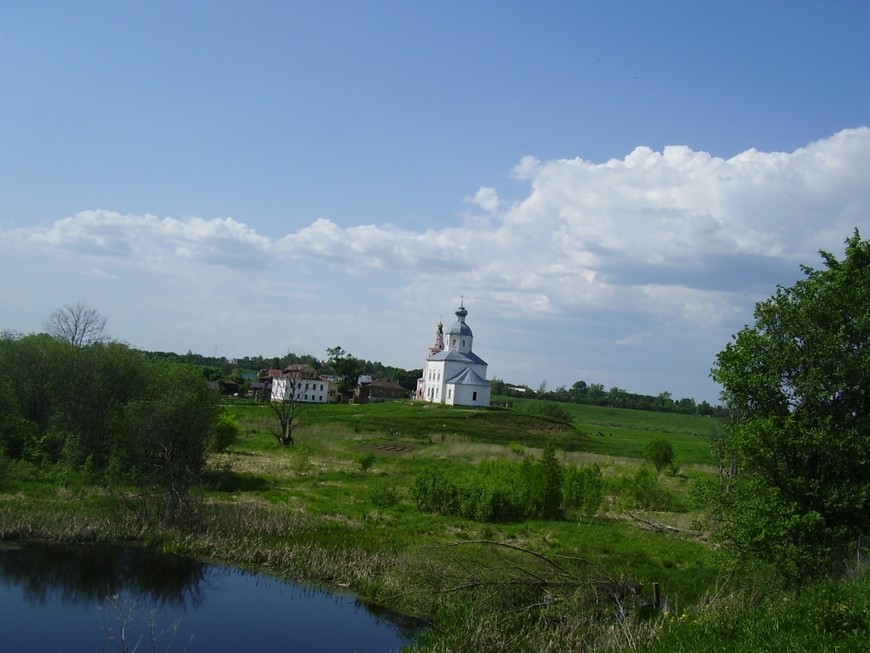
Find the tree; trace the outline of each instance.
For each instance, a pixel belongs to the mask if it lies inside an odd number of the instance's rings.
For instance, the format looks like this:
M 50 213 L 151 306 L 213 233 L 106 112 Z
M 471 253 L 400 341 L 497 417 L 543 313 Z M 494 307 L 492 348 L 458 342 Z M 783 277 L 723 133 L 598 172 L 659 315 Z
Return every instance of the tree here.
M 293 432 L 299 425 L 298 417 L 304 407 L 299 399 L 298 387 L 301 380 L 301 374 L 297 373 L 285 376 L 280 379 L 281 387 L 283 391 L 282 396 L 277 399 L 273 395 L 269 404 L 279 422 L 280 430 L 273 433 L 280 444 L 286 446 L 294 444 Z
M 95 309 L 85 304 L 67 304 L 50 315 L 45 325 L 45 331 L 54 338 L 67 342 L 76 347 L 81 347 L 103 341 L 106 337 L 102 334 L 106 326 L 106 319 Z
M 569 394 L 572 402 L 577 403 L 581 403 L 586 397 L 588 387 L 586 381 L 580 380 L 574 383 L 569 391 Z
M 73 305 L 66 305 L 53 312 L 44 326 L 47 333 L 56 339 L 68 342 L 76 347 L 80 347 L 102 341 L 104 337 L 103 333 L 106 325 L 106 318 L 93 308 L 81 303 L 77 303 Z
M 337 383 L 339 391 L 343 397 L 347 397 L 351 395 L 355 387 L 363 366 L 361 361 L 351 355 L 338 345 L 327 349 L 328 359 L 327 364 L 337 378 Z
M 220 412 L 217 394 L 209 390 L 198 369 L 192 366 L 167 363 L 148 366 L 148 377 L 137 392 L 137 396 L 126 403 L 116 414 L 112 430 L 114 463 L 124 478 L 137 480 L 144 490 L 163 492 L 168 499 L 169 517 L 184 516 L 179 510 L 186 507 L 190 486 L 199 479 L 205 468 L 208 449 L 214 438 Z
M 597 383 L 592 383 L 587 388 L 586 395 L 588 403 L 596 405 L 602 403 L 607 395 L 605 393 L 603 384 Z
M 647 461 L 654 465 L 658 473 L 672 464 L 675 458 L 675 452 L 670 442 L 663 438 L 658 438 L 649 442 L 645 449 L 645 457 Z
M 797 583 L 844 562 L 846 553 L 865 542 L 870 526 L 870 244 L 856 232 L 846 242 L 844 260 L 822 251 L 823 270 L 802 266 L 805 277 L 791 287 L 779 287 L 773 297 L 756 305 L 754 326 L 745 326 L 718 355 L 711 376 L 724 387 L 721 395 L 736 418 L 728 430 L 722 451 L 733 460 L 736 476 L 733 483 L 723 484 L 719 504 L 727 518 L 725 535 L 740 558 L 770 562 Z

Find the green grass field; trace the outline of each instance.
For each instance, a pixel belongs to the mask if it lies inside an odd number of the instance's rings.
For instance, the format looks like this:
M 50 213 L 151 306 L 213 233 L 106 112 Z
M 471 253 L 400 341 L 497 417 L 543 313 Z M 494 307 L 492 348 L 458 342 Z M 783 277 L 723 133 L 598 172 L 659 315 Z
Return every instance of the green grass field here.
M 750 650 L 781 624 L 798 627 L 781 594 L 760 597 L 725 572 L 703 527 L 704 505 L 697 505 L 694 489 L 717 478 L 709 440 L 718 423 L 710 418 L 563 404 L 571 423 L 526 412 L 520 401 L 510 409 L 473 409 L 406 402 L 360 405 L 311 405 L 302 410 L 294 446 L 282 447 L 272 434 L 278 423 L 269 406 L 238 401 L 224 407 L 239 420 L 240 438 L 227 452 L 212 455 L 196 495 L 201 498 L 190 521 L 153 526 L 142 521 L 139 507 L 149 500 L 133 491 L 120 503 L 124 490 L 89 485 L 85 474 L 64 467 L 41 469 L 31 464 L 11 464 L 0 492 L 0 539 L 140 540 L 162 548 L 264 570 L 288 578 L 351 589 L 365 600 L 426 618 L 436 624 L 413 649 L 422 653 L 463 650 L 512 651 L 653 651 Z M 574 507 L 551 519 L 480 520 L 421 510 L 412 493 L 418 479 L 435 471 L 459 483 L 482 478 L 485 469 L 520 471 L 528 461 L 541 461 L 547 442 L 555 443 L 562 472 L 571 468 L 600 469 L 602 501 L 593 514 Z M 868 625 L 866 582 L 831 600 L 805 602 L 800 609 L 837 623 Z M 789 651 L 831 650 L 858 637 L 807 627 L 801 634 L 778 640 Z M 642 460 L 645 446 L 656 438 L 667 438 L 676 452 L 675 471 L 658 474 Z M 748 648 L 730 646 L 735 622 L 756 624 L 738 635 Z M 663 610 L 651 610 L 654 584 L 660 588 Z M 741 612 L 745 596 L 753 599 L 753 612 Z
M 645 582 L 666 579 L 672 590 L 697 595 L 697 579 L 709 576 L 709 548 L 691 533 L 692 508 L 666 516 L 660 513 L 643 521 L 638 515 L 647 513 L 622 509 L 620 496 L 609 496 L 603 513 L 597 517 L 568 516 L 564 521 L 535 521 L 511 524 L 480 524 L 453 517 L 420 514 L 408 496 L 414 479 L 426 469 L 438 469 L 458 477 L 471 466 L 486 460 L 520 460 L 523 454 L 538 455 L 548 439 L 555 442 L 565 465 L 597 463 L 609 479 L 627 478 L 640 464 L 645 443 L 662 436 L 672 441 L 682 471 L 697 465 L 702 475 L 713 461 L 705 437 L 709 419 L 590 407 L 571 407 L 580 427 L 507 409 L 469 409 L 405 402 L 360 405 L 314 405 L 304 408 L 295 446 L 281 449 L 269 432 L 276 426 L 270 408 L 251 404 L 230 405 L 226 408 L 240 419 L 243 437 L 230 453 L 223 455 L 219 464 L 233 471 L 213 477 L 215 495 L 236 500 L 245 495 L 310 514 L 326 514 L 348 524 L 378 526 L 378 544 L 390 547 L 450 542 L 457 538 L 515 540 L 540 551 L 560 555 L 580 555 L 612 573 L 635 576 Z M 662 477 L 659 482 L 689 507 L 691 485 L 697 475 L 683 473 L 674 477 Z M 670 536 L 648 526 L 665 521 L 673 529 Z M 363 472 L 361 461 L 368 452 L 376 454 L 371 467 Z M 590 429 L 609 428 L 613 436 L 588 435 Z
M 718 420 L 706 417 L 569 404 L 559 404 L 573 417 L 570 425 L 551 419 L 522 412 L 522 404 L 531 400 L 513 400 L 516 409 L 472 409 L 411 402 L 396 402 L 360 405 L 314 405 L 304 408 L 300 420 L 304 430 L 321 426 L 338 427 L 343 431 L 374 438 L 393 437 L 420 443 L 448 438 L 501 445 L 513 442 L 538 449 L 550 440 L 561 450 L 640 459 L 647 444 L 653 439 L 664 438 L 672 443 L 679 464 L 711 465 L 716 463 L 708 441 L 718 428 Z M 275 419 L 266 405 L 235 404 L 227 407 L 234 413 L 266 432 Z

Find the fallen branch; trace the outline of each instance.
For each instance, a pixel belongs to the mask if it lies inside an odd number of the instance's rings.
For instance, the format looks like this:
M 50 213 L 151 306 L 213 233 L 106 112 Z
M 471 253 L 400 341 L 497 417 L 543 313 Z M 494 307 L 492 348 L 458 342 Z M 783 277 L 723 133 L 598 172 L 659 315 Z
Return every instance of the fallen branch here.
M 661 532 L 678 533 L 682 532 L 679 528 L 665 524 L 657 520 L 650 520 L 639 517 L 629 512 L 628 516 L 633 520 L 648 527 L 650 529 L 656 532 Z

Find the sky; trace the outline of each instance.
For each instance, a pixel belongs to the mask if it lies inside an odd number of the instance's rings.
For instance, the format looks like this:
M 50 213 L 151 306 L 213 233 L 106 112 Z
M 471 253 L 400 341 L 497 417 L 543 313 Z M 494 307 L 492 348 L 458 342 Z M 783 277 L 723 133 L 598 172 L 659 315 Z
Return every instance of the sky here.
M 708 376 L 716 355 L 753 317 L 754 305 L 801 278 L 801 264 L 821 267 L 819 249 L 841 255 L 855 228 L 870 236 L 870 3 L 762 0 L 709 3 L 690 1 L 281 1 L 94 1 L 6 0 L 0 4 L 0 331 L 39 332 L 54 309 L 81 301 L 105 315 L 108 335 L 142 349 L 234 357 L 308 354 L 323 359 L 334 345 L 359 358 L 410 369 L 422 367 L 439 319 L 449 326 L 463 301 L 477 354 L 489 363 L 489 376 L 535 388 L 569 386 L 579 380 L 656 396 L 660 392 L 718 403 L 720 390 Z

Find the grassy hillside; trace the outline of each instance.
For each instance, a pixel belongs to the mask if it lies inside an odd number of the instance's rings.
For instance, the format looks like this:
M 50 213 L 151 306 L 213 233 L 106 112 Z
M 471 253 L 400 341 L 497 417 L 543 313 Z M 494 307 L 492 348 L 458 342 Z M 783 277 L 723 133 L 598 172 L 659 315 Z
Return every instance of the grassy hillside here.
M 569 424 L 555 420 L 519 413 L 505 409 L 477 409 L 400 401 L 357 405 L 351 404 L 326 404 L 305 406 L 299 416 L 303 430 L 320 427 L 334 427 L 362 436 L 381 437 L 385 436 L 398 437 L 420 443 L 446 438 L 465 438 L 480 442 L 500 444 L 517 441 L 530 446 L 541 446 L 551 438 L 559 448 L 570 451 L 579 449 L 587 436 Z M 239 415 L 265 428 L 275 420 L 269 406 L 258 404 L 239 404 L 231 408 Z
M 714 418 L 562 403 L 558 405 L 572 417 L 569 423 L 524 411 L 524 406 L 537 400 L 512 399 L 514 408 L 491 408 L 487 410 L 409 402 L 395 402 L 359 405 L 310 405 L 303 410 L 300 420 L 305 428 L 335 426 L 358 435 L 376 437 L 388 436 L 426 442 L 447 438 L 465 438 L 473 442 L 506 445 L 512 442 L 540 449 L 550 440 L 563 451 L 642 459 L 645 446 L 653 439 L 664 438 L 671 442 L 680 465 L 709 465 L 715 463 L 708 440 L 720 424 Z M 262 405 L 240 404 L 232 407 L 239 415 L 267 430 L 273 420 L 269 407 Z
M 719 420 L 710 417 L 571 404 L 560 404 L 572 417 L 574 426 L 589 436 L 589 444 L 583 449 L 592 452 L 615 456 L 642 457 L 644 447 L 652 438 L 665 438 L 671 443 L 681 464 L 711 464 L 716 463 L 710 448 L 709 438 L 719 429 Z
M 244 403 L 227 407 L 240 419 L 243 435 L 234 450 L 216 462 L 211 487 L 216 497 L 237 500 L 246 495 L 307 514 L 328 515 L 342 523 L 379 528 L 377 541 L 366 544 L 373 547 L 417 546 L 461 540 L 498 539 L 521 543 L 538 551 L 562 555 L 580 555 L 615 574 L 629 574 L 649 582 L 668 576 L 670 588 L 695 594 L 698 578 L 707 575 L 709 550 L 699 539 L 678 534 L 689 525 L 693 514 L 689 492 L 692 476 L 662 477 L 658 483 L 673 499 L 674 514 L 638 519 L 649 511 L 633 508 L 629 485 L 641 460 L 621 459 L 650 440 L 674 432 L 687 443 L 704 440 L 700 434 L 691 435 L 693 420 L 651 420 L 646 429 L 632 410 L 607 413 L 609 427 L 622 434 L 617 438 L 591 436 L 570 424 L 509 409 L 471 409 L 406 402 L 359 405 L 312 405 L 303 411 L 295 446 L 282 450 L 270 434 L 276 423 L 269 407 Z M 418 476 L 427 470 L 445 471 L 453 478 L 463 478 L 484 461 L 520 462 L 527 455 L 537 457 L 548 441 L 555 442 L 564 465 L 597 463 L 610 485 L 601 517 L 568 514 L 565 521 L 527 521 L 519 523 L 476 523 L 445 515 L 420 513 L 413 505 L 410 489 Z M 670 538 L 649 524 L 663 521 L 673 524 Z M 674 444 L 678 451 L 692 449 L 688 444 Z

